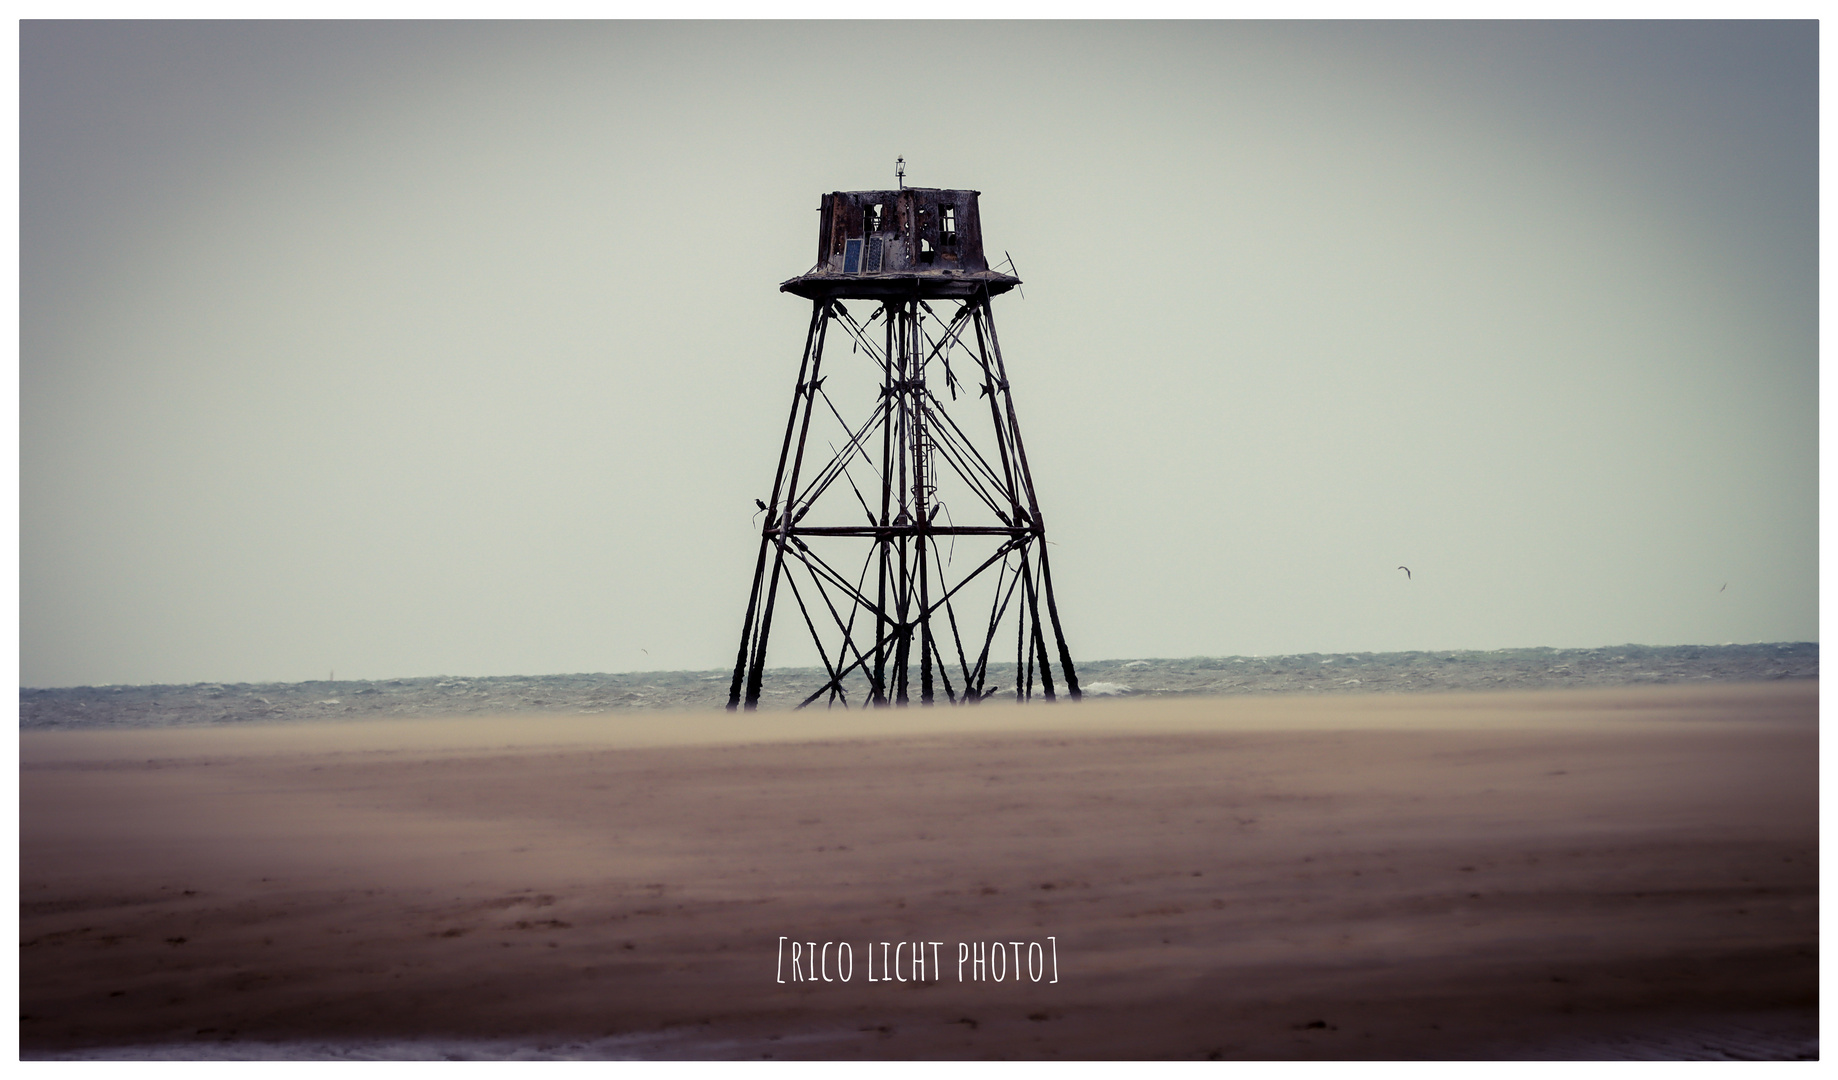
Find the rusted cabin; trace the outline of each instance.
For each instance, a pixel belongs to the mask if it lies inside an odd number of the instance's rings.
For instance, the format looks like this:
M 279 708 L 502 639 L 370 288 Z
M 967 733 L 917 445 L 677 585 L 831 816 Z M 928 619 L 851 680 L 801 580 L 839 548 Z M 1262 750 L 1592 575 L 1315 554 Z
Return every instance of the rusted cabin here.
M 781 284 L 780 290 L 813 299 L 840 298 L 964 297 L 1001 294 L 1021 283 L 1017 277 L 990 270 L 984 252 L 976 190 L 905 188 L 896 190 L 835 192 L 822 196 L 817 263 L 809 272 Z

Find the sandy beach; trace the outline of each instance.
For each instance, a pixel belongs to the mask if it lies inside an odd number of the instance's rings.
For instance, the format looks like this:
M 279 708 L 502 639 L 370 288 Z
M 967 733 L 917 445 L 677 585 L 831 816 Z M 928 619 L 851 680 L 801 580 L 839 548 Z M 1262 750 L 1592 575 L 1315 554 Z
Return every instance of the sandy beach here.
M 21 1040 L 23 1056 L 173 1057 L 1260 1058 L 1803 1056 L 1817 1053 L 1817 682 L 1522 692 L 1197 698 L 874 712 L 479 717 L 132 730 L 27 731 L 21 734 Z

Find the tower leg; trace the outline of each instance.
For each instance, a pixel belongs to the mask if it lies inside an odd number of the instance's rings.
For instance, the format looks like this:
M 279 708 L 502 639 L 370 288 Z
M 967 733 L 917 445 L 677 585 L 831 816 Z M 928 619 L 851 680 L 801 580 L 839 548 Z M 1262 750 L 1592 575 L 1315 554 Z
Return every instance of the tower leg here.
M 743 630 L 728 702 L 726 708 L 733 712 L 740 702 L 743 684 L 752 643 L 752 636 L 770 539 L 762 537 L 756 564 L 756 568 L 743 626 Z
M 1039 660 L 1043 694 L 1047 701 L 1051 702 L 1055 700 L 1055 692 L 1051 672 L 1051 662 L 1048 655 L 1042 633 L 1038 607 L 1038 591 L 1031 574 L 1026 582 L 1028 610 L 1032 629 L 1032 643 L 1034 651 Z M 1044 540 L 1041 547 L 1044 553 Z
M 1055 639 L 1070 698 L 1075 701 L 1081 700 L 1082 696 L 1074 667 L 1060 622 L 1054 595 L 1049 560 L 1044 541 L 1039 552 L 1042 575 L 1042 588 L 1044 592 Z
M 772 577 L 766 592 L 766 603 L 760 616 L 746 682 L 744 706 L 749 711 L 756 709 L 762 688 L 763 672 L 778 583 L 784 569 L 785 549 L 790 527 L 797 511 L 798 480 L 804 454 L 829 318 L 829 304 L 824 301 L 815 301 L 798 385 L 795 393 L 770 510 L 778 515 L 776 535 L 767 540 L 777 549 L 773 559 Z M 799 428 L 796 455 L 789 454 L 792 428 Z M 803 413 L 802 424 L 797 424 L 801 404 Z M 788 459 L 790 466 L 789 479 L 785 474 Z M 757 570 L 755 589 L 757 595 L 759 578 Z
M 879 528 L 887 529 L 891 521 L 892 478 L 895 458 L 893 438 L 896 425 L 890 414 L 882 428 L 881 476 L 882 480 Z M 892 626 L 883 614 L 877 616 L 873 686 L 875 705 L 884 707 L 889 704 L 886 664 Z M 895 309 L 891 302 L 883 302 L 881 312 L 885 329 L 883 400 L 893 405 L 895 368 L 892 362 L 894 337 Z M 882 534 L 876 541 L 879 556 L 877 605 L 880 613 L 887 612 L 890 563 L 890 540 Z
M 903 537 L 898 541 L 899 549 L 898 577 L 896 581 L 896 614 L 898 619 L 894 650 L 894 704 L 903 706 L 908 703 L 908 670 L 911 635 L 911 626 L 908 621 L 910 593 L 908 585 L 907 540 Z
M 758 557 L 727 707 L 730 712 L 738 708 L 756 629 L 755 618 L 760 598 L 767 552 L 771 540 L 763 534 Z M 767 515 L 776 514 L 782 492 L 786 466 L 799 408 L 799 392 L 794 392 L 772 491 L 772 500 L 766 511 Z M 813 312 L 801 358 L 798 380 L 800 392 L 811 361 L 812 346 L 816 339 L 824 305 L 814 302 Z
M 1042 574 L 1041 591 L 1046 592 L 1048 612 L 1052 623 L 1062 668 L 1066 676 L 1069 694 L 1075 701 L 1081 698 L 1076 676 L 1060 623 L 1052 590 L 1044 524 L 1036 496 L 1024 447 L 988 298 L 981 301 L 982 321 L 987 330 L 987 349 L 994 361 L 995 384 L 1002 396 L 1006 414 L 1008 435 L 1014 447 L 1014 465 L 1023 491 L 1016 493 L 1017 498 L 1025 494 L 1035 536 L 1040 540 L 1039 553 Z M 1044 691 L 1050 700 L 1053 695 L 1051 678 L 1046 669 L 1050 663 L 1043 642 L 1040 647 Z M 1039 631 L 1038 609 L 1033 612 L 1037 635 Z M 1034 596 L 1030 579 L 1029 601 L 1032 607 Z
M 927 547 L 928 543 L 927 529 L 929 524 L 927 431 L 922 398 L 923 390 L 915 388 L 924 381 L 922 366 L 925 359 L 918 305 L 914 300 L 905 330 L 910 342 L 908 372 L 909 388 L 905 400 L 910 403 L 911 444 L 913 488 L 914 538 L 918 598 L 917 609 L 920 655 L 920 699 L 922 704 L 932 704 L 934 697 L 932 661 L 934 650 L 931 620 Z

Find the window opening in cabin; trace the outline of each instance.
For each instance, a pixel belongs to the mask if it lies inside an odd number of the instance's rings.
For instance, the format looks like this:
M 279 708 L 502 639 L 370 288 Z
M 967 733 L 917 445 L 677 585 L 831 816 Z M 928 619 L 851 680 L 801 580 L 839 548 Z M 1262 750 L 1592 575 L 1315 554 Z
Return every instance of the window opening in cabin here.
M 957 239 L 954 207 L 941 207 L 940 211 L 941 221 L 941 247 L 955 247 Z
M 872 205 L 866 216 L 866 232 L 870 234 L 877 233 L 882 230 L 883 214 L 883 204 L 878 203 Z

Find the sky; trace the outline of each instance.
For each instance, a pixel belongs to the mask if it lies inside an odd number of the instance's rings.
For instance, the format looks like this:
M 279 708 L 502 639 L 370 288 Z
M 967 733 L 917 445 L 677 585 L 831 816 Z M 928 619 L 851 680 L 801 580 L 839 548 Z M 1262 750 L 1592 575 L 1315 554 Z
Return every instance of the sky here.
M 757 542 L 754 499 L 768 496 L 810 306 L 776 287 L 812 264 L 822 192 L 891 187 L 897 155 L 912 186 L 978 189 L 987 248 L 1011 255 L 1026 285 L 994 302 L 1073 659 L 1818 640 L 1817 35 L 1816 23 L 723 23 L 26 23 L 20 24 L 20 683 L 30 687 L 715 669 L 733 664 Z M 815 662 L 781 633 L 772 664 Z

